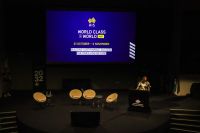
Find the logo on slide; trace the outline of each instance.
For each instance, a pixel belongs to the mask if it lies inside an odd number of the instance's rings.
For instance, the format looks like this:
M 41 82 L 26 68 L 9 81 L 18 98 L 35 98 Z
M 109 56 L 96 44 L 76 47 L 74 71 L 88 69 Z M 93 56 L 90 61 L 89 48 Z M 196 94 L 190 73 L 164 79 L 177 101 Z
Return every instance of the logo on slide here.
M 137 98 L 133 104 L 132 102 L 132 106 L 143 107 L 144 107 L 143 103 L 138 99 Z
M 95 27 L 96 19 L 93 17 L 88 19 L 89 27 Z

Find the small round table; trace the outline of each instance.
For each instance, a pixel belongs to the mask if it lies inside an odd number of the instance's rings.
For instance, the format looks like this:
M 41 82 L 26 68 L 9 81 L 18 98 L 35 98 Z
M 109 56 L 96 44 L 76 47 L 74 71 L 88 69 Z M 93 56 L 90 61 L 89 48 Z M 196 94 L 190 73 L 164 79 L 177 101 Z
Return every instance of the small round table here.
M 52 104 L 52 99 L 53 95 L 52 95 L 51 91 L 47 92 L 46 91 L 47 102 L 47 106 L 51 106 Z
M 102 102 L 103 96 L 104 95 L 96 95 L 95 97 L 96 101 L 95 99 L 96 103 L 95 101 L 97 107 L 100 108 L 98 107 L 103 107 L 103 102 L 102 104 L 103 100 Z

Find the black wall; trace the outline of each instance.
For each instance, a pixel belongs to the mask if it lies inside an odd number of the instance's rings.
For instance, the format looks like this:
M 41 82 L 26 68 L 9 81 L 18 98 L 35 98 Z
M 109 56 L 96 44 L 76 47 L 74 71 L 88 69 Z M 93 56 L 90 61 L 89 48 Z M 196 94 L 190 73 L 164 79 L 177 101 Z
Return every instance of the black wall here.
M 4 14 L 3 9 L 3 3 L 4 2 L 0 1 L 0 21 L 1 19 L 0 24 L 0 56 L 1 58 L 4 51 L 4 46 L 3 37 L 4 39 L 3 30 L 3 24 L 4 22 L 3 17 L 4 19 L 3 14 Z
M 4 0 L 3 2 L 5 23 L 4 25 L 5 43 L 4 47 L 10 61 L 10 66 L 12 71 L 14 88 L 17 89 L 32 89 L 32 71 L 35 66 L 45 66 L 47 73 L 47 87 L 53 89 L 58 89 L 62 88 L 62 80 L 66 78 L 91 78 L 97 88 L 114 88 L 118 85 L 121 88 L 129 88 L 135 86 L 139 75 L 146 74 L 148 75 L 156 91 L 166 91 L 161 89 L 164 81 L 169 75 L 174 75 L 182 73 L 197 73 L 200 64 L 192 60 L 198 60 L 200 56 L 196 44 L 200 41 L 197 33 L 199 28 L 198 17 L 200 13 L 190 7 L 189 11 L 181 6 L 180 8 L 181 1 L 159 1 L 149 2 L 144 0 L 142 1 L 133 1 L 132 3 L 125 1 L 69 1 L 64 0 L 54 1 L 8 1 Z M 90 10 L 101 10 L 116 11 L 120 10 L 135 11 L 137 12 L 137 40 L 136 63 L 132 65 L 128 64 L 83 64 L 47 65 L 45 62 L 45 18 L 44 11 L 48 8 Z M 181 24 L 180 28 L 176 27 Z
M 199 74 L 200 72 L 200 51 L 199 47 L 200 41 L 199 33 L 200 29 L 200 10 L 197 10 L 193 11 L 186 11 L 184 12 L 182 17 L 182 21 L 181 26 L 182 24 L 182 29 L 181 36 L 182 34 L 181 43 L 181 63 L 180 61 L 182 68 L 181 66 L 181 71 L 187 73 L 195 73 Z

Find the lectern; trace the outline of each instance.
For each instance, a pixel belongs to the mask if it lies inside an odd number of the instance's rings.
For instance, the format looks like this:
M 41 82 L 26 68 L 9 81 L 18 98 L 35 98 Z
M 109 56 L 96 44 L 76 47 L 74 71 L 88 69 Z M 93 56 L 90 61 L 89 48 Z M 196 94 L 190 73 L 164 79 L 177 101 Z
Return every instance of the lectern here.
M 130 90 L 129 93 L 129 105 L 128 110 L 130 111 L 145 112 L 151 112 L 151 110 L 149 104 L 149 100 L 150 92 L 148 91 L 134 90 Z

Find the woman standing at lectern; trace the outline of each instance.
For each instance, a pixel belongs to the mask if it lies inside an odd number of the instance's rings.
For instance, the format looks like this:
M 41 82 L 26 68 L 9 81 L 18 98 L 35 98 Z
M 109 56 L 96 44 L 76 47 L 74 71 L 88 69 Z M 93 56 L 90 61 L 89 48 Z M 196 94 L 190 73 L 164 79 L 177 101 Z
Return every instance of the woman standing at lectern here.
M 136 90 L 145 91 L 150 91 L 151 86 L 149 81 L 147 80 L 147 76 L 143 76 L 142 79 L 138 84 Z

